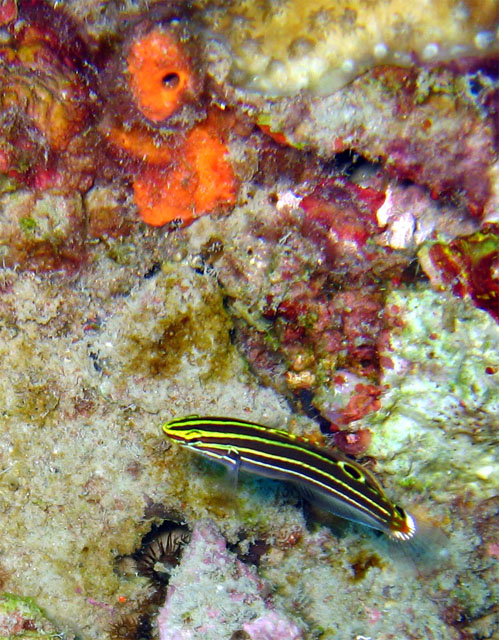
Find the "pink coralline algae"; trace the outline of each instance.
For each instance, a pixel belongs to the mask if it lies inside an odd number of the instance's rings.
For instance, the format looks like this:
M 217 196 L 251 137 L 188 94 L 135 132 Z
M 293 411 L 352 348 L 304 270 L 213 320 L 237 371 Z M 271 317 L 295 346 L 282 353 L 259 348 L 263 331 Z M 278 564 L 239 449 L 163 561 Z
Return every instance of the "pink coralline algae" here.
M 303 235 L 323 245 L 326 259 L 335 270 L 338 278 L 342 278 L 347 272 L 352 279 L 360 279 L 360 283 L 370 283 L 378 277 L 378 271 L 382 270 L 390 252 L 382 248 L 368 245 L 368 240 L 380 231 L 376 214 L 386 197 L 383 191 L 367 187 L 361 187 L 345 179 L 337 178 L 322 183 L 312 193 L 301 200 L 300 205 L 306 214 L 302 228 Z
M 158 617 L 160 640 L 228 640 L 236 631 L 245 631 L 249 640 L 303 640 L 303 634 L 296 624 L 272 606 L 268 596 L 268 588 L 253 569 L 246 565 L 227 549 L 225 540 L 210 521 L 201 521 L 194 527 L 190 544 L 185 548 L 182 561 L 170 580 L 166 601 Z
M 271 612 L 267 615 L 259 618 L 249 623 L 243 623 L 243 629 L 251 640 L 300 640 L 303 636 L 296 626 L 288 621 L 281 618 L 274 612 Z

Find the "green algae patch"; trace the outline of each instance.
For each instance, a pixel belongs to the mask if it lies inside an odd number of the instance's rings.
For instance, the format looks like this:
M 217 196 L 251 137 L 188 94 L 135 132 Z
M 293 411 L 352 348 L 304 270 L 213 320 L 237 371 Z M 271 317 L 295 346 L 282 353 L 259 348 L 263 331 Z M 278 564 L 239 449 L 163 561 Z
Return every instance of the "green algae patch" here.
M 68 636 L 62 636 L 48 620 L 44 611 L 35 603 L 33 599 L 19 596 L 9 593 L 2 593 L 0 596 L 0 640 L 20 640 L 24 639 L 37 640 L 47 640 L 51 638 L 62 638 Z
M 24 233 L 34 233 L 37 228 L 37 224 L 36 221 L 29 217 L 24 217 L 19 219 L 19 224 L 21 228 Z

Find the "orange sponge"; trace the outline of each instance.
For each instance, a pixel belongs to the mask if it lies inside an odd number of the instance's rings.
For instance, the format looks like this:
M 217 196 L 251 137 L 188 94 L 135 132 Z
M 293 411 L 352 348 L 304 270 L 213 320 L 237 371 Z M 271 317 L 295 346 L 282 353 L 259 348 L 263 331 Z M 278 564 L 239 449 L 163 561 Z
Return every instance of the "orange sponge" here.
M 206 121 L 194 127 L 188 134 L 183 146 L 178 149 L 173 165 L 163 167 L 150 165 L 143 169 L 134 182 L 134 197 L 142 219 L 147 223 L 154 226 L 161 226 L 174 220 L 180 219 L 186 224 L 203 214 L 211 212 L 218 208 L 234 206 L 236 199 L 237 181 L 230 163 L 226 157 L 227 148 L 221 141 L 213 124 Z
M 198 177 L 198 181 L 194 196 L 195 211 L 199 215 L 212 211 L 217 205 L 234 205 L 237 187 L 232 167 L 226 158 L 227 148 L 220 140 L 215 127 L 207 121 L 194 128 L 189 134 L 186 140 L 185 149 L 186 159 L 196 171 Z
M 138 107 L 146 118 L 155 122 L 159 122 L 171 116 L 195 90 L 195 81 L 188 59 L 173 34 L 161 28 L 156 28 L 145 35 L 135 40 L 131 47 L 127 60 L 130 77 L 130 87 Z
M 140 215 L 144 222 L 153 226 L 160 226 L 175 220 L 181 220 L 185 223 L 191 222 L 195 216 L 194 203 L 194 193 L 196 186 L 196 177 L 183 162 L 173 168 L 154 166 L 146 167 L 135 180 L 133 186 L 135 202 L 139 210 Z
M 159 164 L 164 165 L 171 161 L 172 157 L 172 152 L 169 145 L 159 137 L 154 137 L 151 132 L 138 125 L 134 125 L 128 129 L 123 128 L 115 125 L 107 126 L 104 123 L 101 128 L 109 141 L 115 146 L 124 151 L 133 158 L 152 164 Z

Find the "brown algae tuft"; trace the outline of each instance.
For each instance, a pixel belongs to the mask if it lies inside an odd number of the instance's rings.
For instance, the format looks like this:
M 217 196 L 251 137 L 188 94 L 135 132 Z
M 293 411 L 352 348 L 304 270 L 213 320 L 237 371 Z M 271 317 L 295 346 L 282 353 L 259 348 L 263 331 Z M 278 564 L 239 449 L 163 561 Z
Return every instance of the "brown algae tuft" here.
M 194 274 L 189 275 L 189 286 L 194 286 L 193 300 L 172 306 L 171 293 L 178 286 L 182 287 L 182 281 L 187 274 L 183 268 L 166 265 L 154 284 L 154 289 L 157 302 L 163 299 L 163 306 L 155 313 L 144 315 L 143 308 L 137 308 L 136 313 L 132 318 L 132 324 L 124 342 L 118 348 L 125 360 L 124 370 L 127 375 L 143 375 L 149 378 L 161 378 L 174 377 L 182 365 L 182 361 L 186 359 L 199 367 L 199 378 L 204 381 L 212 378 L 227 380 L 231 370 L 230 361 L 234 353 L 229 334 L 232 326 L 230 319 L 223 307 L 222 294 L 204 277 Z M 147 332 L 143 327 L 147 322 Z

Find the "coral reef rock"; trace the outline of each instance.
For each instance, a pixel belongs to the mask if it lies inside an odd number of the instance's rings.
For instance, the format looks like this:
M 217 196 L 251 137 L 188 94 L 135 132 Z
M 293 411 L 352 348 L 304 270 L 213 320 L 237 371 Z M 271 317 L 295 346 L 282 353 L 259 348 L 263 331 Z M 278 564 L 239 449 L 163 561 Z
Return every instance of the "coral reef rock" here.
M 227 550 L 225 540 L 210 521 L 201 521 L 194 529 L 191 542 L 184 553 L 184 558 L 171 579 L 166 602 L 159 615 L 158 620 L 161 640 L 224 640 L 239 636 L 253 640 L 302 640 L 304 636 L 297 625 L 268 603 L 268 588 L 254 571 Z
M 383 397 L 381 410 L 372 415 L 373 438 L 369 450 L 376 458 L 380 468 L 398 477 L 401 485 L 430 493 L 435 501 L 450 504 L 453 499 L 463 494 L 483 500 L 495 496 L 499 480 L 499 466 L 493 452 L 499 406 L 497 393 L 499 328 L 493 318 L 486 312 L 448 294 L 422 287 L 413 291 L 393 291 L 387 299 L 387 310 L 396 314 L 400 326 L 392 328 L 383 361 L 385 365 L 382 381 L 390 389 Z
M 249 2 L 205 2 L 200 4 L 210 4 L 205 15 L 215 46 L 221 42 L 226 45 L 233 59 L 231 77 L 236 84 L 271 95 L 287 95 L 307 88 L 323 95 L 343 86 L 368 69 L 380 64 L 411 65 L 416 61 L 431 62 L 466 56 L 477 55 L 497 50 L 497 3 L 493 0 L 486 0 L 480 3 L 443 0 L 408 4 L 402 0 L 331 0 L 321 3 L 310 3 L 305 0 Z

